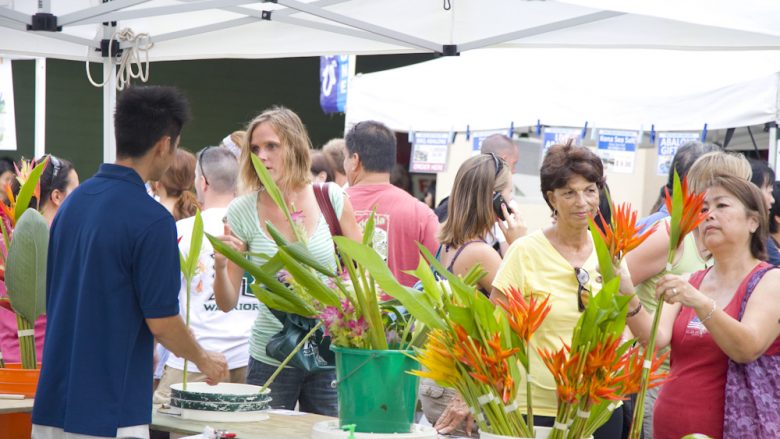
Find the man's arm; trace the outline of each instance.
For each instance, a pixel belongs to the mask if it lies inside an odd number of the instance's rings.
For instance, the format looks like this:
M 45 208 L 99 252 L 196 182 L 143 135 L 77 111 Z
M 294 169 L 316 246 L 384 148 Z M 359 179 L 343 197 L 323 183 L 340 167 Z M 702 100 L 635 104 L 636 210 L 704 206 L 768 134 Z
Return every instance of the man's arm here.
M 144 319 L 156 339 L 175 355 L 193 362 L 203 374 L 207 375 L 207 382 L 212 385 L 216 384 L 227 377 L 229 372 L 225 357 L 220 353 L 210 352 L 203 350 L 186 327 L 179 314 L 169 317 Z

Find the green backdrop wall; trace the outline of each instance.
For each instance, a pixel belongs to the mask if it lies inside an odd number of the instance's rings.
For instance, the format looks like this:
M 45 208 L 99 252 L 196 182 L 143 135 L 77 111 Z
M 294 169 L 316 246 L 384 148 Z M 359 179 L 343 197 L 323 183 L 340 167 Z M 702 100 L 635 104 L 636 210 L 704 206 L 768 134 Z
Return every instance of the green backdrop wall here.
M 225 135 L 244 126 L 252 117 L 271 105 L 284 105 L 297 112 L 307 126 L 314 146 L 318 147 L 331 138 L 343 135 L 344 119 L 342 114 L 327 115 L 319 108 L 319 57 L 300 58 L 259 60 L 239 60 L 227 59 L 152 63 L 149 84 L 174 85 L 185 91 L 192 105 L 193 120 L 183 131 L 181 145 L 191 151 L 196 151 L 205 146 L 218 144 Z M 92 175 L 102 161 L 102 89 L 93 87 L 86 78 L 84 63 L 49 59 L 47 63 L 47 84 L 46 151 L 74 162 L 82 180 Z M 5 154 L 17 160 L 21 157 L 30 158 L 34 151 L 34 98 L 35 92 L 34 61 L 13 61 L 13 72 L 18 151 Z M 431 59 L 433 55 L 359 56 L 355 68 L 358 73 L 367 73 L 411 64 Z M 93 65 L 93 78 L 100 78 L 101 66 Z

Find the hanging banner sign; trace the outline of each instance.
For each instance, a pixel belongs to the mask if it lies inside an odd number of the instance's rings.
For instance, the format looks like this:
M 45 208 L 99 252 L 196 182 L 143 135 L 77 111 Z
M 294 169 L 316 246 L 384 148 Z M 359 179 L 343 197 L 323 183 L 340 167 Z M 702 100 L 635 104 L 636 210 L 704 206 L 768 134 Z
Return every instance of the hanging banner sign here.
M 417 132 L 414 136 L 413 146 L 410 167 L 410 172 L 425 173 L 434 173 L 446 171 L 447 169 L 448 154 L 451 137 L 451 133 L 433 132 Z
M 668 176 L 673 159 L 679 147 L 687 142 L 700 140 L 700 133 L 692 132 L 669 132 L 665 133 L 659 133 L 657 137 L 657 175 Z
M 0 150 L 17 150 L 16 139 L 16 132 L 14 106 L 14 99 L 11 60 L 0 58 Z
M 634 173 L 636 149 L 638 136 L 638 132 L 634 131 L 621 131 L 599 130 L 598 137 L 598 146 L 596 151 L 604 164 L 606 170 L 618 173 Z
M 505 134 L 507 130 L 495 130 L 491 131 L 480 131 L 472 133 L 472 156 L 480 154 L 483 141 L 488 137 L 494 134 Z
M 545 127 L 542 138 L 543 152 L 546 152 L 549 147 L 556 144 L 564 144 L 570 138 L 574 139 L 574 144 L 581 145 L 581 129 L 572 128 Z
M 349 55 L 332 56 L 320 56 L 320 103 L 322 110 L 326 113 L 343 113 L 345 108 L 349 75 Z

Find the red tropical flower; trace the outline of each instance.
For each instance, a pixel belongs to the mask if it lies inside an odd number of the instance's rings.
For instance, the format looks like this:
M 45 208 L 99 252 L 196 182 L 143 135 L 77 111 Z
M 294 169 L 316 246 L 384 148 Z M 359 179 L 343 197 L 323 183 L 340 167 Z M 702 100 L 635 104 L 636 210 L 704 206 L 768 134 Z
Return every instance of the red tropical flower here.
M 637 225 L 637 211 L 631 209 L 630 203 L 623 203 L 616 206 L 612 203 L 611 210 L 612 214 L 611 221 L 607 226 L 604 231 L 597 227 L 596 229 L 605 242 L 614 262 L 618 262 L 626 254 L 637 247 L 655 231 L 657 224 L 649 228 L 643 233 L 640 233 L 642 227 Z M 607 223 L 600 211 L 598 214 L 601 219 L 602 225 Z
M 705 192 L 696 194 L 696 193 L 689 192 L 687 176 L 681 182 L 681 192 L 680 196 L 682 201 L 681 218 L 674 218 L 674 196 L 670 194 L 668 188 L 665 188 L 665 206 L 672 216 L 670 238 L 670 248 L 676 249 L 682 241 L 686 235 L 692 231 L 704 221 L 706 217 L 706 213 L 702 212 L 702 208 L 704 200 Z
M 527 302 L 521 291 L 515 287 L 511 287 L 503 293 L 507 300 L 499 302 L 500 306 L 506 311 L 510 326 L 515 333 L 528 344 L 532 336 L 542 323 L 551 309 L 549 303 L 549 294 L 544 300 L 540 300 L 531 295 Z

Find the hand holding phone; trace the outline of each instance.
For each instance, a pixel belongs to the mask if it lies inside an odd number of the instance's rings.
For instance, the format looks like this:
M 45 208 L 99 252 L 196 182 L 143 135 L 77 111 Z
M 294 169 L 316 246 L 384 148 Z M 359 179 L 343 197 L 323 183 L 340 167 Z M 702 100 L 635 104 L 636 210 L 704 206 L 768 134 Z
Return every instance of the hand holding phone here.
M 493 209 L 497 217 L 502 221 L 506 221 L 502 208 L 502 205 L 505 205 L 508 212 L 513 213 L 512 208 L 508 204 L 503 197 L 500 192 L 497 191 L 493 193 L 492 203 Z

